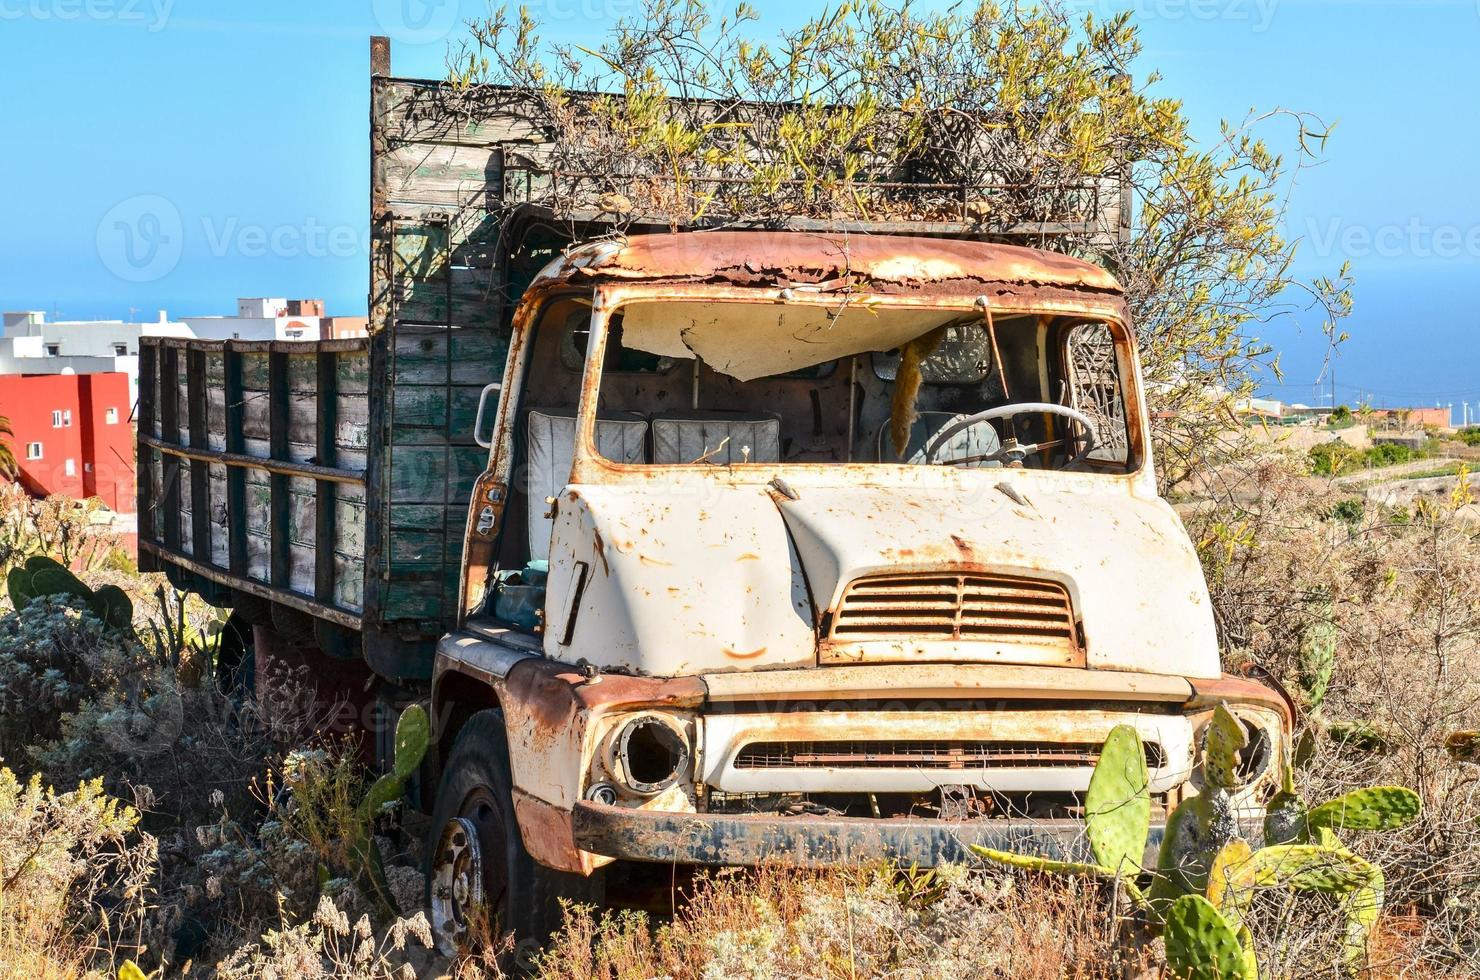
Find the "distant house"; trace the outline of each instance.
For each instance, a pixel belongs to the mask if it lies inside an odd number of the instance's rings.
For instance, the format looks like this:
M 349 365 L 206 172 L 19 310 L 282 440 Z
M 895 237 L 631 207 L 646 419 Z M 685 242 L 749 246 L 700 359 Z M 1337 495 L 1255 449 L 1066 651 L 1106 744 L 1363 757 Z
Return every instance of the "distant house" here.
M 286 298 L 238 298 L 236 316 L 194 316 L 181 318 L 192 330 L 191 335 L 201 339 L 284 340 L 314 341 L 322 338 L 321 325 L 323 319 L 324 303 L 318 299 L 291 300 Z
M 1419 429 L 1429 427 L 1448 428 L 1452 427 L 1452 413 L 1450 409 L 1441 407 L 1427 408 L 1405 408 L 1375 409 L 1372 413 L 1374 421 L 1380 424 L 1385 423 L 1404 428 Z
M 18 482 L 35 496 L 58 494 L 76 498 L 98 497 L 115 512 L 132 513 L 135 508 L 135 463 L 129 380 L 124 373 L 108 371 L 95 373 L 22 374 L 0 375 L 0 415 L 8 418 L 13 435 L 5 439 L 11 445 L 19 470 Z

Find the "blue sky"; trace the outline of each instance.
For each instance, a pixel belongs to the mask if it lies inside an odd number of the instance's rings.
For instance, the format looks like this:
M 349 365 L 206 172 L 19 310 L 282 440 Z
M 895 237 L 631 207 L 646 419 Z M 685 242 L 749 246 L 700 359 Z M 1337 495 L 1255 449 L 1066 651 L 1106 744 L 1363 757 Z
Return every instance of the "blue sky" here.
M 0 0 L 0 308 L 41 309 L 66 317 L 222 313 L 241 295 L 324 296 L 332 313 L 364 313 L 367 274 L 367 37 L 391 33 L 396 74 L 441 77 L 446 38 L 458 20 L 484 11 L 484 0 L 211 0 Z M 1358 280 L 1351 336 L 1337 363 L 1342 399 L 1355 400 L 1359 389 L 1386 403 L 1480 402 L 1480 347 L 1471 284 L 1480 278 L 1480 199 L 1475 178 L 1480 142 L 1474 107 L 1479 96 L 1480 0 L 1077 0 L 1076 9 L 1133 9 L 1147 45 L 1141 68 L 1163 73 L 1160 91 L 1183 98 L 1197 134 L 1212 137 L 1219 119 L 1282 106 L 1309 110 L 1338 123 L 1323 166 L 1303 173 L 1292 203 L 1289 233 L 1304 239 L 1302 271 L 1332 271 L 1349 255 Z M 634 11 L 638 0 L 536 0 L 531 9 L 555 39 L 596 40 L 617 17 Z M 1280 323 L 1265 332 L 1284 352 L 1287 399 L 1310 401 L 1325 349 L 1314 320 L 1300 329 Z M 763 29 L 790 27 L 817 7 L 760 0 Z M 121 244 L 112 230 L 132 226 L 150 238 Z M 138 225 L 140 210 L 165 214 L 164 225 Z M 133 263 L 118 262 L 121 246 L 135 249 Z

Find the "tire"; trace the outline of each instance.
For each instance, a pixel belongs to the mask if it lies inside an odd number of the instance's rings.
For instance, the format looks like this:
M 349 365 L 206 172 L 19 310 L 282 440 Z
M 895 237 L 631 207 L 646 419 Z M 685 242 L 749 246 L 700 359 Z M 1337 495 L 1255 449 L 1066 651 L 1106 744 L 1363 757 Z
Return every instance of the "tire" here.
M 517 944 L 516 958 L 523 960 L 531 944 L 541 944 L 562 924 L 561 900 L 596 905 L 604 898 L 600 871 L 590 877 L 548 869 L 535 862 L 523 844 L 513 806 L 511 773 L 502 711 L 494 709 L 476 712 L 462 728 L 447 758 L 432 817 L 427 853 L 427 902 L 443 951 L 512 933 Z M 481 877 L 482 904 L 487 914 L 488 936 L 462 930 L 463 920 L 450 921 L 437 910 L 448 908 L 449 876 L 438 872 L 452 867 L 458 839 L 475 827 Z

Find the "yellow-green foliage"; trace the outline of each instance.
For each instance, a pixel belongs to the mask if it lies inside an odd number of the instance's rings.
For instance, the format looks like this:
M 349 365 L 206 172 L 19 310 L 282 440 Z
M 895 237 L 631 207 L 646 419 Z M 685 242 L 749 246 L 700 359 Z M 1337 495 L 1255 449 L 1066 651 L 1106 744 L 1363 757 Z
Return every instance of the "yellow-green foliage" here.
M 1126 181 L 1136 202 L 1137 226 L 1129 238 L 1089 232 L 1027 242 L 1101 260 L 1125 284 L 1138 328 L 1164 487 L 1179 485 L 1228 452 L 1224 433 L 1238 397 L 1251 391 L 1254 366 L 1276 367 L 1271 350 L 1248 335 L 1247 324 L 1314 312 L 1333 344 L 1350 305 L 1348 273 L 1298 283 L 1290 270 L 1296 246 L 1282 235 L 1288 189 L 1296 171 L 1319 160 L 1328 127 L 1308 114 L 1278 111 L 1226 125 L 1212 141 L 1194 141 L 1179 102 L 1156 92 L 1157 76 L 1138 65 L 1141 38 L 1128 13 L 1078 18 L 1065 5 L 980 2 L 934 10 L 882 0 L 862 0 L 828 8 L 789 33 L 768 38 L 748 4 L 721 13 L 699 0 L 647 0 L 600 44 L 548 47 L 532 14 L 503 7 L 470 24 L 468 39 L 451 53 L 447 113 L 485 114 L 512 98 L 508 91 L 479 89 L 481 82 L 512 86 L 552 136 L 542 160 L 551 173 L 531 193 L 561 218 L 582 211 L 604 212 L 618 232 L 639 216 L 681 227 L 709 220 L 800 217 L 826 222 L 933 220 L 961 222 L 998 235 L 1025 224 L 1085 221 L 1106 205 L 1102 189 Z M 1294 152 L 1284 153 L 1264 141 L 1269 128 L 1282 126 Z
M 80 784 L 76 790 L 60 794 L 45 785 L 39 775 L 21 783 L 9 768 L 0 768 L 0 881 L 5 884 L 5 912 L 14 915 L 19 908 L 42 917 L 62 914 L 78 879 L 91 873 L 90 860 L 107 848 L 117 848 L 138 825 L 139 813 L 103 792 L 101 778 Z

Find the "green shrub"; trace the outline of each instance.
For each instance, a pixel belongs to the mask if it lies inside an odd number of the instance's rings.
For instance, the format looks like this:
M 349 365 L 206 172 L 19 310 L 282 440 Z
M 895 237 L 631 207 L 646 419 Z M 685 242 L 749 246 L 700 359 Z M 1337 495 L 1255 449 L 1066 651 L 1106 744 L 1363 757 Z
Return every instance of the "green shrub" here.
M 70 598 L 50 597 L 31 601 L 24 615 L 12 614 L 0 617 L 0 757 L 24 769 L 38 748 L 63 736 L 64 720 L 76 713 L 102 691 L 124 685 L 146 665 L 146 655 L 131 636 L 107 628 L 93 613 Z

